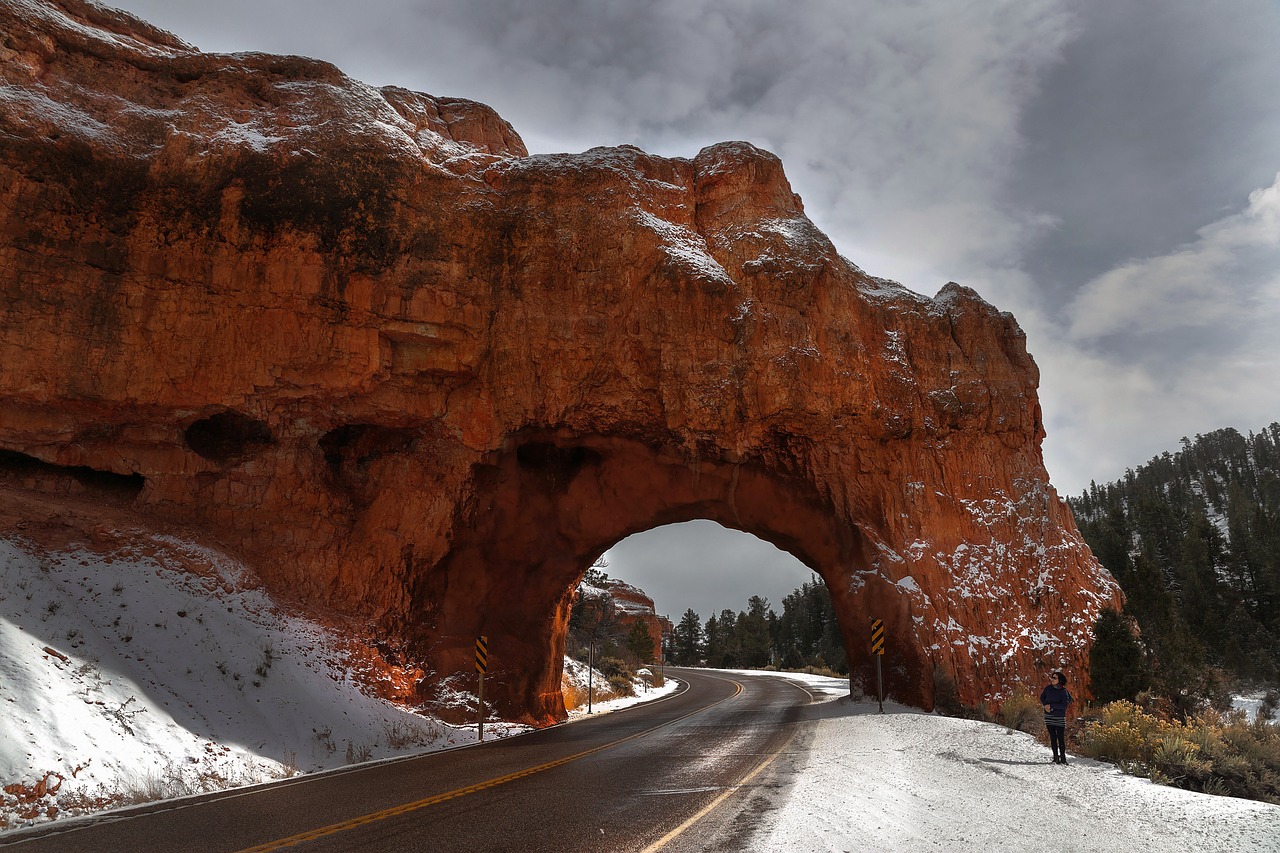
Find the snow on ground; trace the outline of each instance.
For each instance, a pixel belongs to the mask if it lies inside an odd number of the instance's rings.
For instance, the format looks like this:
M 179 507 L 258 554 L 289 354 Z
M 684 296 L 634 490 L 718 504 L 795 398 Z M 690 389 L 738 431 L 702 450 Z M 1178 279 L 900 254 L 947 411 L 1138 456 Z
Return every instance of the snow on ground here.
M 1190 853 L 1255 853 L 1280 851 L 1280 806 L 1184 791 L 1123 774 L 1112 765 L 1074 756 L 1066 767 L 1049 763 L 1050 751 L 1032 736 L 993 724 L 942 717 L 887 703 L 882 715 L 874 702 L 850 702 L 846 680 L 779 673 L 824 696 L 827 703 L 810 708 L 815 720 L 806 763 L 777 810 L 764 814 L 753 848 L 760 851 L 946 851 L 952 853 L 1037 850 L 1131 853 L 1136 850 L 1175 850 Z
M 1259 713 L 1263 710 L 1267 694 L 1264 690 L 1244 695 L 1232 696 L 1232 709 L 1244 712 L 1248 720 L 1257 720 Z M 1270 721 L 1274 724 L 1280 724 L 1280 719 L 1272 717 Z
M 639 669 L 633 682 L 635 695 L 628 697 L 623 696 L 609 698 L 602 700 L 596 699 L 591 702 L 591 715 L 605 713 L 655 699 L 673 692 L 679 687 L 678 682 L 674 678 L 666 677 L 662 686 L 656 687 L 651 685 L 655 678 L 649 669 Z M 588 675 L 590 668 L 585 663 L 566 657 L 564 661 L 564 669 L 562 681 L 574 686 L 579 695 L 585 698 L 588 692 Z M 569 710 L 569 721 L 573 721 L 588 716 L 587 704 Z M 593 678 L 593 690 L 599 690 L 606 680 L 599 671 L 595 671 Z
M 75 548 L 48 552 L 17 539 L 0 539 L 0 788 L 22 784 L 26 790 L 0 793 L 0 828 L 89 811 L 112 804 L 228 788 L 357 762 L 472 742 L 476 727 L 456 727 L 364 692 L 341 637 L 322 626 L 283 611 L 247 583 L 248 571 L 226 556 L 171 539 L 138 532 L 129 545 L 110 556 Z M 504 736 L 525 728 L 489 720 L 486 736 Z

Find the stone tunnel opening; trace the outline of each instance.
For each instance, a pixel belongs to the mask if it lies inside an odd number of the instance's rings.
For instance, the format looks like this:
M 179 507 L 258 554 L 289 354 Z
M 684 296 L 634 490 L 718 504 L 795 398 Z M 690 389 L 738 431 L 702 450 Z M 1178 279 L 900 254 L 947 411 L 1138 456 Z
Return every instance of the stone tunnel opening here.
M 604 555 L 602 570 L 611 578 L 634 586 L 654 601 L 654 622 L 665 636 L 681 636 L 691 612 L 702 629 L 700 653 L 695 663 L 716 668 L 817 668 L 847 675 L 847 658 L 829 591 L 816 571 L 791 554 L 754 535 L 699 518 L 634 534 L 611 547 Z M 685 663 L 690 650 L 685 647 L 676 661 L 668 657 L 667 663 Z M 628 622 L 642 617 L 631 615 Z
M 801 585 L 815 573 L 826 582 L 851 670 L 862 684 L 870 658 L 864 639 L 870 613 L 898 607 L 882 614 L 889 632 L 904 631 L 910 620 L 896 601 L 859 581 L 859 571 L 875 558 L 874 547 L 856 525 L 844 520 L 802 474 L 769 463 L 703 455 L 669 443 L 559 431 L 520 434 L 471 471 L 470 499 L 454 517 L 450 553 L 411 583 L 414 609 L 422 615 L 410 644 L 429 650 L 444 678 L 472 673 L 475 638 L 487 636 L 490 668 L 485 688 L 500 713 L 535 724 L 547 724 L 565 718 L 561 681 L 572 602 L 579 582 L 597 559 L 631 536 L 685 522 L 712 523 L 754 537 L 791 556 L 802 569 L 792 577 Z M 928 706 L 926 662 L 910 648 L 891 686 L 900 700 Z M 744 609 L 746 598 L 741 603 L 725 601 L 722 608 Z

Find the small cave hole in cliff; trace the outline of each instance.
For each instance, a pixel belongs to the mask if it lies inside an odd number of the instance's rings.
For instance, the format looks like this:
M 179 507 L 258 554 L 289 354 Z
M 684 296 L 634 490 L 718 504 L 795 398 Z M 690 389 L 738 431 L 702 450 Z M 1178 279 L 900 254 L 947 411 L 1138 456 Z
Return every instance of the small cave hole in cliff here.
M 272 444 L 275 439 L 266 423 L 232 410 L 227 410 L 194 422 L 185 430 L 185 441 L 190 449 L 205 459 L 224 464 L 242 461 L 256 454 Z
M 43 492 L 59 494 L 80 494 L 117 501 L 131 502 L 141 493 L 147 483 L 141 474 L 122 474 L 96 469 L 86 466 L 62 466 L 46 462 L 19 452 L 0 449 L 0 479 Z
M 637 587 L 654 600 L 655 613 L 670 620 L 663 630 L 669 635 L 692 611 L 703 632 L 702 665 L 721 668 L 775 666 L 786 668 L 816 667 L 847 675 L 848 664 L 834 610 L 822 579 L 795 556 L 753 535 L 702 519 L 654 528 L 622 539 L 604 554 L 604 573 Z M 680 651 L 668 640 L 667 662 L 688 663 L 671 657 Z M 718 637 L 707 636 L 709 626 Z
M 376 498 L 376 468 L 385 459 L 393 464 L 396 457 L 411 451 L 420 435 L 419 430 L 364 423 L 354 423 L 341 426 L 329 431 L 319 439 L 318 444 L 334 486 L 349 496 L 357 506 L 366 506 Z

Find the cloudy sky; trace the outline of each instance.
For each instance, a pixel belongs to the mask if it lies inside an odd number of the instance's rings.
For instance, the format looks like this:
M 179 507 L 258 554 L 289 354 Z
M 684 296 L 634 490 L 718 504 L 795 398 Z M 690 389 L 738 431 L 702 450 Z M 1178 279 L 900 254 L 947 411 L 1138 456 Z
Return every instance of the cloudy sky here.
M 629 143 L 659 154 L 689 157 L 716 140 L 745 139 L 779 154 L 811 217 L 859 267 L 932 296 L 949 279 L 965 283 L 1019 319 L 1041 371 L 1048 471 L 1061 494 L 1078 494 L 1092 479 L 1103 483 L 1194 435 L 1230 425 L 1246 433 L 1280 420 L 1280 14 L 1277 0 L 1028 0 L 875 2 L 859 0 L 274 0 L 114 0 L 123 7 L 208 51 L 262 50 L 328 59 L 359 80 L 486 102 L 512 123 L 534 153 Z M 665 611 L 739 609 L 756 589 L 774 603 L 808 576 L 802 566 L 745 547 L 742 533 L 713 536 L 704 522 L 662 534 L 643 534 L 611 550 L 612 573 L 647 586 Z M 705 590 L 694 590 L 680 566 L 736 566 Z M 665 565 L 684 578 L 674 587 L 657 572 Z

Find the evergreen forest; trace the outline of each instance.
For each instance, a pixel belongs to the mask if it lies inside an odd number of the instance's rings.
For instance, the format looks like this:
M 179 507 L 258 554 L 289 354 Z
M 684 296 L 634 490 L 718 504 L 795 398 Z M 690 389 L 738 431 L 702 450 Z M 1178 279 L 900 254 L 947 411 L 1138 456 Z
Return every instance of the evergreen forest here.
M 1119 582 L 1127 598 L 1122 614 L 1106 614 L 1095 628 L 1094 687 L 1099 699 L 1128 698 L 1148 689 L 1186 710 L 1206 701 L 1222 706 L 1232 688 L 1274 686 L 1280 673 L 1280 423 L 1246 436 L 1229 427 L 1182 441 L 1178 452 L 1166 452 L 1108 485 L 1091 484 L 1085 493 L 1069 501 L 1080 530 L 1095 555 Z
M 831 598 L 823 581 L 816 575 L 783 598 L 781 616 L 772 608 L 767 598 L 751 596 L 744 611 L 725 609 L 708 617 L 705 623 L 693 609 L 687 609 L 668 637 L 667 659 L 678 666 L 704 665 L 719 668 L 759 668 L 769 666 L 787 669 L 810 668 L 848 674 L 848 664 Z

